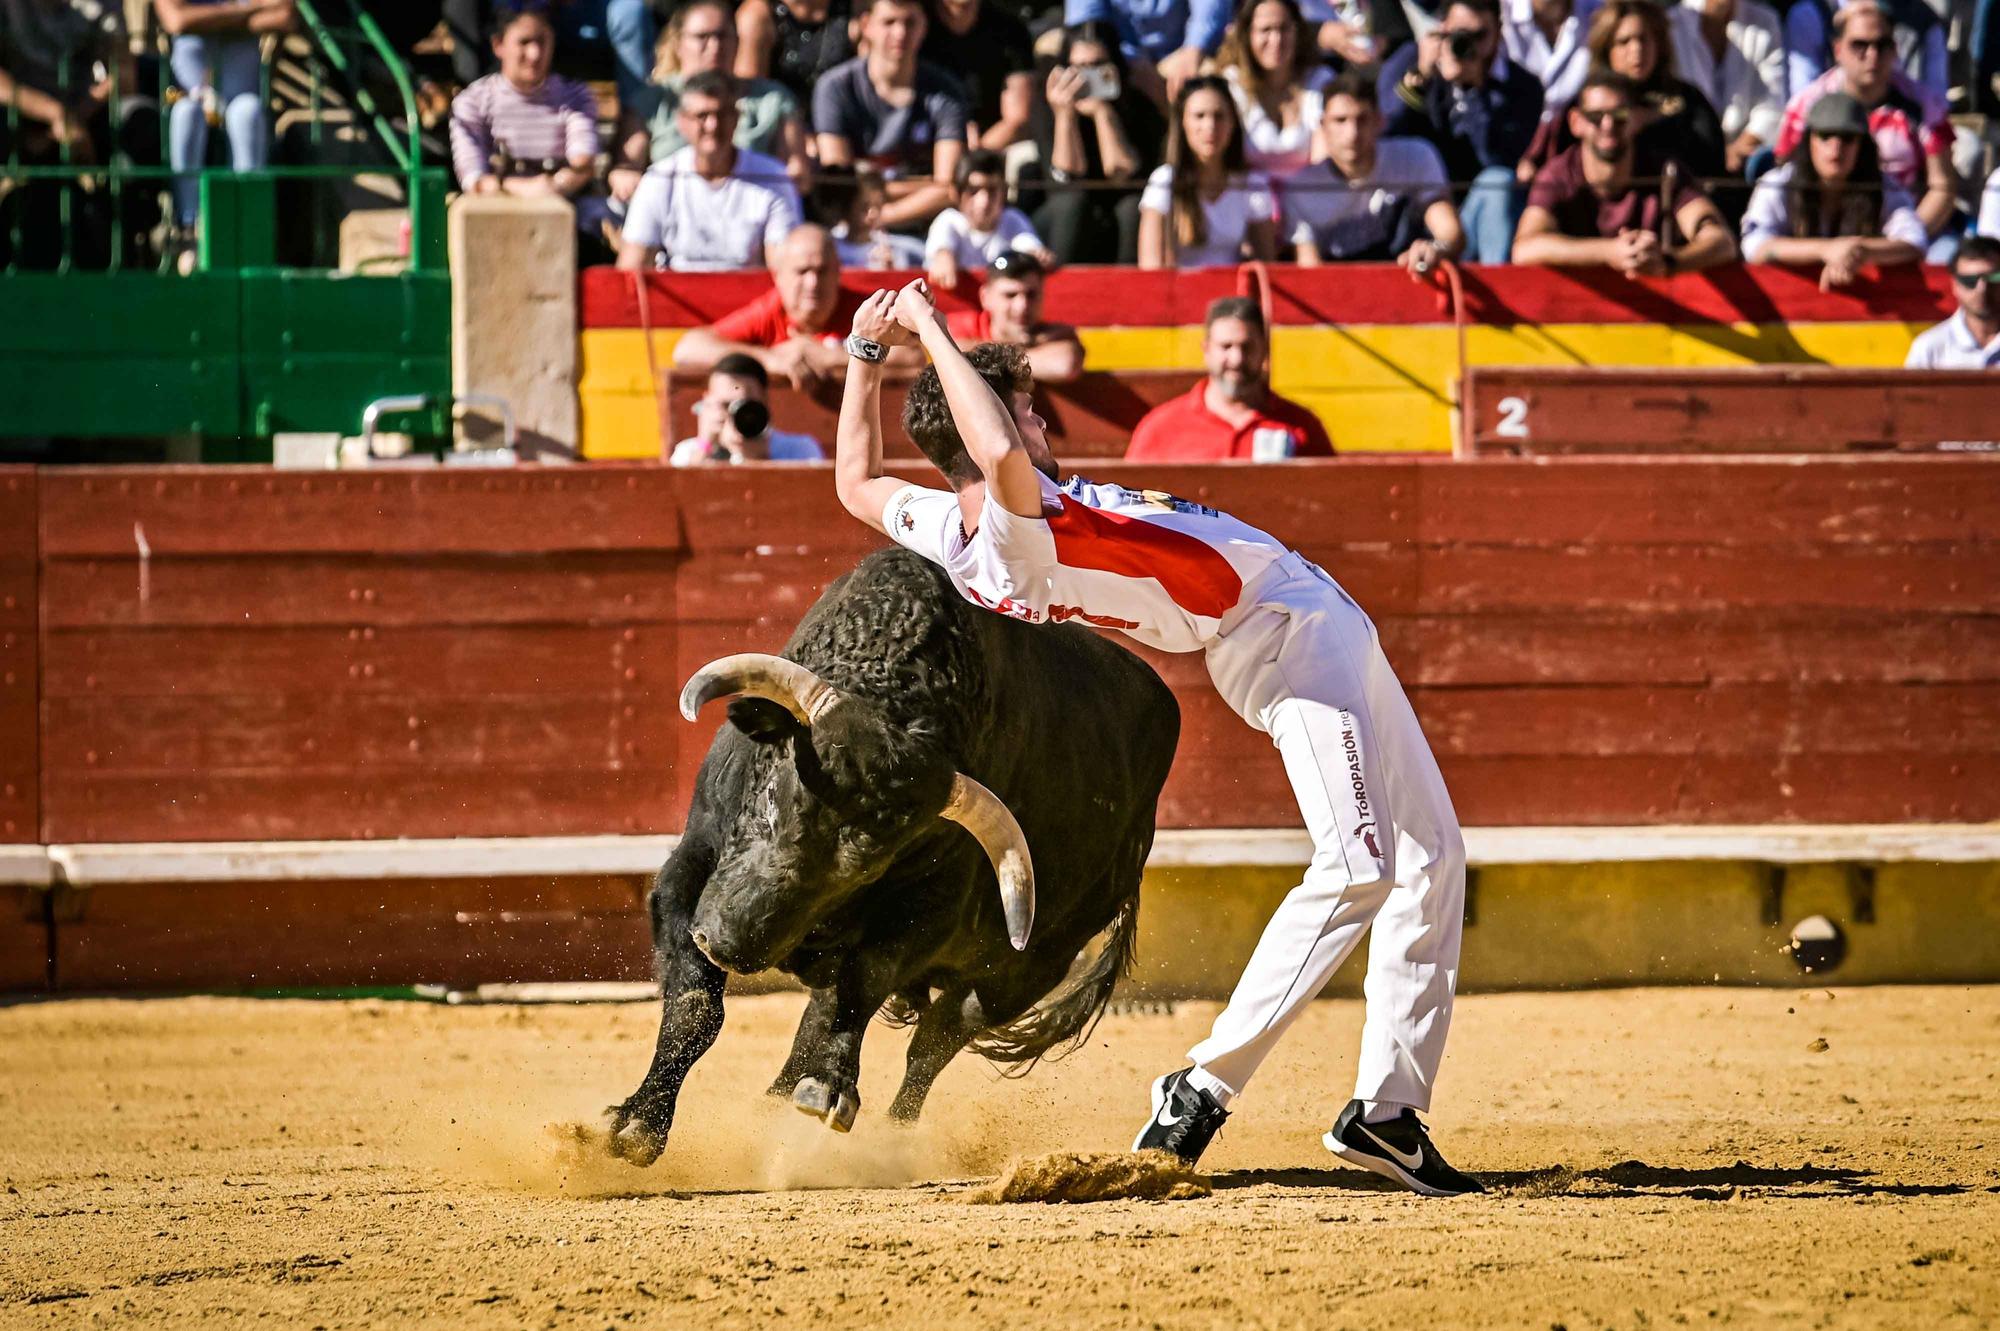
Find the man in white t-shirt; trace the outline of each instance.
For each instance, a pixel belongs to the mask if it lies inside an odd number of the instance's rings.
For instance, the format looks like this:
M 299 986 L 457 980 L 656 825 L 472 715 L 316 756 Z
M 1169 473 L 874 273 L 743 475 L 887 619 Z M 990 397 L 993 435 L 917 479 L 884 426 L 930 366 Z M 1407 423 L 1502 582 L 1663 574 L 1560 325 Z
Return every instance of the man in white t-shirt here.
M 1906 369 L 2000 369 L 2000 238 L 1977 236 L 1964 239 L 1950 268 L 1959 309 L 1951 318 L 1917 335 L 1906 359 Z
M 1320 130 L 1327 157 L 1298 174 L 1284 189 L 1284 232 L 1299 265 L 1310 267 L 1325 261 L 1394 260 L 1405 267 L 1425 272 L 1441 258 L 1454 258 L 1464 247 L 1464 232 L 1453 203 L 1442 158 L 1429 142 L 1411 137 L 1381 138 L 1382 118 L 1370 80 L 1350 70 L 1342 74 L 1327 91 Z
M 721 71 L 707 71 L 688 80 L 682 89 L 675 117 L 688 145 L 646 171 L 627 209 L 618 266 L 630 272 L 659 264 L 675 271 L 722 271 L 760 268 L 802 218 L 801 200 L 782 163 L 765 155 L 737 148 L 733 141 L 737 112 L 735 80 Z
M 1484 1191 L 1442 1159 L 1416 1112 L 1428 1109 L 1449 1022 L 1458 969 L 1465 872 L 1463 839 L 1437 764 L 1368 617 L 1330 576 L 1271 536 L 1214 509 L 1165 494 L 1058 477 L 1021 349 L 988 343 L 962 353 L 921 282 L 866 298 L 855 317 L 836 452 L 836 492 L 852 515 L 941 567 L 962 596 L 992 611 L 1035 624 L 1079 620 L 1165 651 L 1201 652 L 1221 696 L 1250 724 L 1274 738 L 1316 849 L 1302 881 L 1279 906 L 1210 1035 L 1190 1051 L 1191 1064 L 1153 1082 L 1151 1114 L 1132 1149 L 1163 1149 L 1195 1163 L 1262 1062 L 1372 925 L 1357 1091 L 1321 1140 L 1334 1154 L 1430 1197 Z M 888 346 L 917 341 L 933 359 L 906 396 L 903 428 L 947 477 L 949 491 L 908 484 L 883 475 L 879 393 Z
M 814 462 L 824 460 L 823 446 L 811 436 L 773 429 L 768 402 L 769 379 L 767 370 L 755 357 L 737 352 L 719 359 L 709 375 L 705 396 L 695 404 L 696 434 L 674 446 L 668 458 L 672 466 L 757 462 Z

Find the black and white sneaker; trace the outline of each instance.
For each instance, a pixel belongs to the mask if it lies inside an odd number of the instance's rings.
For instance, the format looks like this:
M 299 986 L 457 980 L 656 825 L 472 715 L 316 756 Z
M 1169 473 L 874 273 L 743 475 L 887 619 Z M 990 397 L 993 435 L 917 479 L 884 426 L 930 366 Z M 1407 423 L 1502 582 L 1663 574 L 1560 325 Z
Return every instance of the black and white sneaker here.
M 1364 1102 L 1351 1100 L 1323 1138 L 1324 1146 L 1342 1159 L 1386 1177 L 1419 1194 L 1435 1197 L 1449 1197 L 1486 1191 L 1476 1179 L 1453 1168 L 1440 1155 L 1414 1110 L 1406 1108 L 1399 1117 L 1378 1123 L 1363 1123 Z
M 1132 1151 L 1160 1150 L 1172 1153 L 1189 1166 L 1194 1165 L 1229 1114 L 1208 1092 L 1187 1084 L 1191 1068 L 1185 1068 L 1158 1078 L 1151 1087 L 1152 1116 L 1135 1138 Z

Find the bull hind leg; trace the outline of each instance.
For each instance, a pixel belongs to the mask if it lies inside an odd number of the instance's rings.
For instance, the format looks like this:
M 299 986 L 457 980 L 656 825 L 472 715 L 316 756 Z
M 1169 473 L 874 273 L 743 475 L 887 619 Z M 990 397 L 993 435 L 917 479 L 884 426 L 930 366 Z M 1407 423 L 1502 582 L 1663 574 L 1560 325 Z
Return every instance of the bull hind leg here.
M 912 1038 L 908 1053 L 904 1080 L 888 1112 L 891 1119 L 905 1124 L 916 1122 L 938 1075 L 988 1021 L 977 997 L 965 987 L 944 990 L 924 1012 Z

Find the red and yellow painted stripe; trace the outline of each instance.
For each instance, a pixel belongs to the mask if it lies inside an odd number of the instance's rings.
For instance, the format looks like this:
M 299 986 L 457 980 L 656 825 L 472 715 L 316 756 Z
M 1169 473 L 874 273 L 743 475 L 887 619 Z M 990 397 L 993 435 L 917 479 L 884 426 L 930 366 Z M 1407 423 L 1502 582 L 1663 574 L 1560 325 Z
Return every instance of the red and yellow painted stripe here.
M 1914 334 L 1949 314 L 1948 276 L 1940 269 L 1894 268 L 1839 293 L 1821 293 L 1813 273 L 1751 265 L 1671 278 L 1634 280 L 1606 271 L 1508 267 L 1463 269 L 1466 357 L 1471 364 L 1689 367 L 1812 362 L 1855 367 L 1900 365 Z M 1275 386 L 1322 416 L 1338 448 L 1349 451 L 1448 451 L 1459 359 L 1455 314 L 1443 286 L 1421 284 L 1390 264 L 1312 268 L 1269 266 Z M 651 275 L 643 304 L 629 274 L 599 268 L 582 275 L 579 347 L 583 450 L 590 457 L 651 457 L 660 454 L 657 409 L 648 369 L 647 328 L 656 362 L 664 369 L 682 330 L 711 321 L 767 289 L 763 274 Z M 1202 315 L 1210 300 L 1245 289 L 1245 278 L 1232 269 L 1171 273 L 1077 267 L 1050 277 L 1048 315 L 1079 325 L 1092 369 L 1198 367 Z M 848 284 L 867 289 L 910 276 L 851 273 Z

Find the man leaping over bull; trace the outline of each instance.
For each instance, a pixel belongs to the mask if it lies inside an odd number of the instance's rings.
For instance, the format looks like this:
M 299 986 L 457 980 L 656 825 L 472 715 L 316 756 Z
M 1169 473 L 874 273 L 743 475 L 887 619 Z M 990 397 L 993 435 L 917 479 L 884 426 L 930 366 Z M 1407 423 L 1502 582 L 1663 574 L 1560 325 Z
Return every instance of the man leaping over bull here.
M 1429 1196 L 1454 1196 L 1484 1189 L 1443 1160 L 1415 1111 L 1428 1110 L 1450 1020 L 1460 949 L 1465 863 L 1460 830 L 1437 765 L 1367 616 L 1329 575 L 1274 538 L 1218 511 L 1162 494 L 1060 477 L 1030 395 L 1031 377 L 1018 348 L 987 344 L 960 351 L 921 281 L 867 298 L 856 315 L 837 442 L 836 488 L 847 511 L 943 568 L 958 591 L 976 604 L 1032 623 L 1080 619 L 1167 651 L 1202 651 L 1220 693 L 1250 725 L 1273 736 L 1316 849 L 1302 881 L 1279 906 L 1210 1035 L 1189 1052 L 1193 1064 L 1154 1081 L 1151 1117 L 1133 1144 L 1196 1162 L 1263 1060 L 1372 925 L 1357 1093 L 1322 1139 L 1335 1154 Z M 903 426 L 952 486 L 948 493 L 883 476 L 879 391 L 887 348 L 915 342 L 932 360 L 908 394 Z

